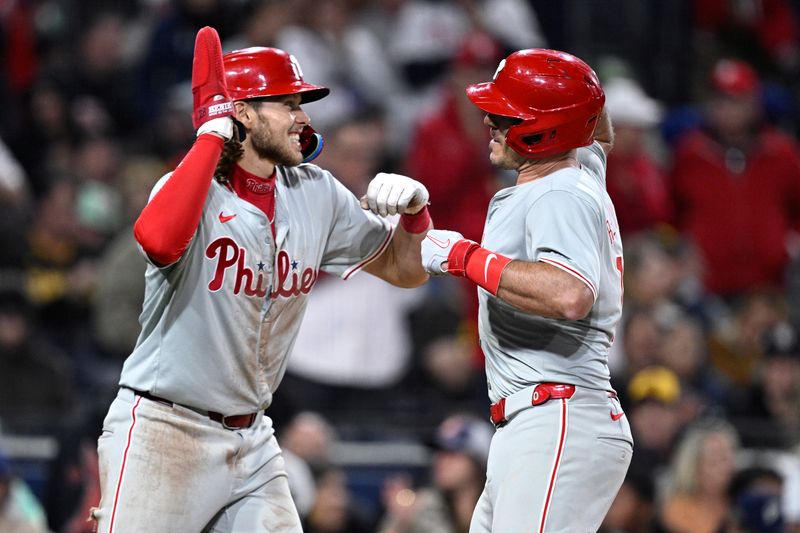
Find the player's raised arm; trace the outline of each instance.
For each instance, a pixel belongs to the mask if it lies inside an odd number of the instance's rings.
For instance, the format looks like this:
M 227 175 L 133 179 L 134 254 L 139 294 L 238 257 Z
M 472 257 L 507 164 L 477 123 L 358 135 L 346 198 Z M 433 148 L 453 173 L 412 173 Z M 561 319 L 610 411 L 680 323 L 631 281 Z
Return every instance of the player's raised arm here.
M 370 183 L 366 194 L 361 200 L 362 207 L 382 216 L 401 214 L 400 221 L 395 230 L 390 244 L 384 253 L 366 266 L 364 270 L 394 285 L 402 287 L 414 287 L 423 283 L 428 279 L 428 275 L 422 266 L 421 243 L 432 224 L 427 207 L 429 195 L 424 185 L 408 177 L 397 174 L 379 173 Z
M 197 131 L 197 139 L 188 153 L 143 210 L 134 226 L 134 236 L 152 262 L 160 266 L 166 266 L 177 261 L 188 246 L 198 226 L 216 166 L 223 149 L 224 142 L 233 136 L 233 104 L 228 94 L 225 79 L 220 41 L 217 32 L 213 28 L 205 27 L 197 33 L 192 74 L 192 88 L 194 104 L 193 124 Z
M 615 135 L 611 121 L 606 108 L 604 107 L 598 118 L 594 133 L 594 140 L 600 144 L 605 154 L 608 155 L 613 148 Z

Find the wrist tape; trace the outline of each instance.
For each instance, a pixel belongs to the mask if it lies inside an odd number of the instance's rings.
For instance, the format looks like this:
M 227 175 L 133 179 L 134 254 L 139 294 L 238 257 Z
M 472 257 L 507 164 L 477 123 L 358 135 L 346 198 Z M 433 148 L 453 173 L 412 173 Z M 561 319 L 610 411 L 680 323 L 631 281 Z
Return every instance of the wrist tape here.
M 431 218 L 426 204 L 421 210 L 414 214 L 403 214 L 400 219 L 400 224 L 407 233 L 414 234 L 420 234 L 429 228 Z
M 465 240 L 457 242 L 449 254 L 447 271 L 453 275 L 466 277 L 495 296 L 499 288 L 500 279 L 504 269 L 512 260 L 504 255 L 496 253 L 481 247 L 473 241 Z

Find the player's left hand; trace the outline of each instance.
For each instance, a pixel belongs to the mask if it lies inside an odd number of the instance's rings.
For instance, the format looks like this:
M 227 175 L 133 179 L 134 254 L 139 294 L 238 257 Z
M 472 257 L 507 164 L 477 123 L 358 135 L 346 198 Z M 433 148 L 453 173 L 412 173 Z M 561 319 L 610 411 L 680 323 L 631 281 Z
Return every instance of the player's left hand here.
M 450 254 L 454 246 L 459 242 L 465 240 L 462 234 L 454 231 L 431 229 L 421 243 L 421 247 L 422 265 L 428 273 L 435 276 L 439 276 L 448 273 L 447 269 L 443 268 L 443 264 L 447 262 Z
M 361 198 L 361 206 L 381 216 L 400 214 L 415 214 L 428 204 L 429 194 L 425 186 L 421 183 L 409 177 L 403 175 L 390 173 L 378 173 L 369 184 L 367 194 Z

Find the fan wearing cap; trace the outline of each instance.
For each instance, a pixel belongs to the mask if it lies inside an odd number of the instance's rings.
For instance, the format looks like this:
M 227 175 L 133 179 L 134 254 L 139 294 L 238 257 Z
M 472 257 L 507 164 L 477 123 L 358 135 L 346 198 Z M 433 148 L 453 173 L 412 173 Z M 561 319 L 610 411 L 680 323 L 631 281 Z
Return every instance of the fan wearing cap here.
M 694 241 L 700 251 L 704 265 L 704 284 L 710 292 L 727 297 L 735 297 L 755 287 L 781 287 L 789 257 L 786 244 L 789 235 L 800 227 L 800 213 L 795 207 L 800 204 L 800 152 L 794 139 L 764 121 L 761 100 L 761 82 L 756 71 L 744 61 L 727 58 L 718 61 L 710 71 L 707 81 L 708 97 L 705 102 L 702 124 L 679 137 L 675 145 L 671 178 L 677 227 Z
M 327 171 L 309 163 L 323 147 L 302 104 L 326 97 L 328 89 L 305 82 L 299 63 L 287 52 L 272 48 L 249 48 L 222 55 L 217 31 L 207 26 L 197 33 L 192 76 L 196 141 L 177 168 L 158 182 L 133 231 L 148 264 L 140 335 L 122 370 L 119 393 L 109 409 L 98 445 L 102 498 L 93 514 L 100 532 L 127 531 L 301 532 L 301 524 L 290 494 L 283 458 L 266 411 L 283 376 L 306 306 L 306 300 L 322 270 L 346 279 L 363 270 L 393 284 L 410 288 L 428 279 L 420 260 L 420 243 L 431 223 L 426 209 L 428 194 L 420 182 L 391 174 L 378 174 L 361 202 Z M 396 228 L 387 222 L 386 215 L 401 215 Z
M 434 452 L 432 461 L 430 485 L 414 490 L 401 478 L 390 478 L 383 491 L 386 513 L 376 533 L 453 533 L 467 531 L 471 522 L 472 511 L 485 483 L 485 471 L 493 429 L 489 422 L 469 414 L 457 413 L 448 417 L 440 423 L 430 444 Z
M 661 120 L 662 112 L 660 103 L 649 97 L 635 80 L 618 76 L 605 83 L 606 108 L 614 125 L 615 135 L 614 149 L 609 155 L 607 165 L 607 189 L 616 207 L 622 234 L 628 237 L 638 232 L 655 229 L 672 220 L 671 201 L 665 169 L 657 158 L 651 142 L 654 130 Z
M 622 310 L 622 244 L 615 209 L 605 187 L 606 158 L 613 144 L 613 128 L 604 107 L 605 94 L 593 69 L 581 59 L 557 50 L 533 49 L 514 52 L 500 62 L 492 81 L 469 86 L 466 95 L 485 115 L 483 122 L 489 132 L 488 159 L 495 167 L 516 172 L 516 184 L 499 191 L 490 200 L 481 243 L 464 238 L 458 231 L 431 229 L 422 243 L 423 263 L 430 274 L 462 277 L 478 285 L 480 345 L 485 355 L 491 419 L 497 427 L 488 458 L 487 481 L 472 518 L 470 533 L 533 531 L 597 531 L 621 484 L 631 459 L 633 443 L 629 424 L 609 381 L 608 354 Z

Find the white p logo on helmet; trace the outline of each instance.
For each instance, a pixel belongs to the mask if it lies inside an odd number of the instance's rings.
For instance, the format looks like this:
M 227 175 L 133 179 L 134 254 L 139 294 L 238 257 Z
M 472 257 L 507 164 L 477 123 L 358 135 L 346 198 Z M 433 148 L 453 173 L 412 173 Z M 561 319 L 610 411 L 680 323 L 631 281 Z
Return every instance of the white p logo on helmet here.
M 506 59 L 502 59 L 493 76 L 493 80 L 495 80 L 496 79 L 498 75 L 504 67 L 506 63 Z
M 299 63 L 295 56 L 290 54 L 289 57 L 292 68 L 294 71 L 298 79 L 302 79 L 303 78 L 303 74 Z

